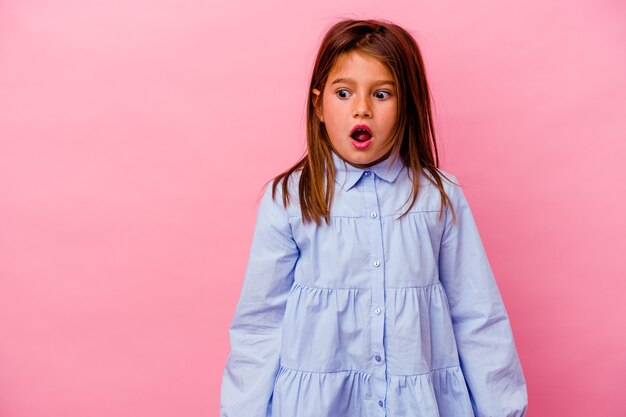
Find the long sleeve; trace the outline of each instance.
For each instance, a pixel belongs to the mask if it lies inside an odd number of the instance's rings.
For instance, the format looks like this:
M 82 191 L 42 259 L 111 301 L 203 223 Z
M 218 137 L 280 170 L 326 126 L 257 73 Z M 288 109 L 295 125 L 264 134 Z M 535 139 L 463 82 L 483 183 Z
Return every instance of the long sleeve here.
M 220 417 L 266 417 L 271 415 L 272 396 L 275 379 L 278 370 L 283 318 L 287 299 L 293 280 L 294 267 L 300 252 L 292 236 L 287 214 L 282 204 L 279 186 L 275 202 L 271 197 L 271 183 L 266 189 L 257 211 L 256 222 L 249 258 L 240 297 L 229 330 L 231 352 L 228 357 L 222 379 L 220 409 Z
M 461 366 L 467 382 L 474 411 L 476 417 L 524 417 L 528 401 L 526 384 L 507 313 L 471 211 L 462 189 L 452 184 L 449 195 L 456 210 L 457 224 L 453 224 L 450 206 L 446 206 L 445 223 L 439 255 L 439 274 L 448 298 Z

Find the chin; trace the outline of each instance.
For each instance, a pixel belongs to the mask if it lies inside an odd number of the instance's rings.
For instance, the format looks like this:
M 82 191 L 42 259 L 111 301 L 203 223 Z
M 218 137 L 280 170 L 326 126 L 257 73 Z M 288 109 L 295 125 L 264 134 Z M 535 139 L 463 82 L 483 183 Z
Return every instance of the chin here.
M 367 157 L 362 155 L 359 157 L 351 157 L 347 159 L 353 164 L 358 165 L 368 165 L 375 161 L 375 158 L 369 157 Z

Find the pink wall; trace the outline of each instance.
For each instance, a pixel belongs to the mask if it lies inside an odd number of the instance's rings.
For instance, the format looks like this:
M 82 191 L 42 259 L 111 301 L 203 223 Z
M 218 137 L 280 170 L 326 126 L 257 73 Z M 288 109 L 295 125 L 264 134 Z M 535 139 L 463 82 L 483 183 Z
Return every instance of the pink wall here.
M 435 99 L 443 166 L 463 181 L 510 316 L 528 384 L 530 417 L 623 416 L 626 409 L 626 309 L 623 295 L 626 290 L 626 168 L 626 45 L 625 6 L 619 1 L 555 2 L 508 2 L 344 1 L 289 2 L 67 1 L 4 0 L 0 5 L 0 417 L 217 416 L 221 373 L 229 350 L 227 330 L 238 298 L 251 239 L 257 197 L 265 181 L 294 162 L 303 149 L 305 91 L 316 48 L 326 27 L 337 17 L 393 19 L 413 32 L 422 46 Z

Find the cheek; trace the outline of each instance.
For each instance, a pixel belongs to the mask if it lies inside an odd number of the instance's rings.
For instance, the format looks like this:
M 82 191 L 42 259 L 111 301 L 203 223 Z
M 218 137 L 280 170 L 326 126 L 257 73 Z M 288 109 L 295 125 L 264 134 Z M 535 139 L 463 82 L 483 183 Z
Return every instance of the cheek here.
M 394 106 L 393 106 L 382 113 L 382 122 L 385 127 L 385 131 L 386 130 L 390 133 L 392 132 L 394 128 L 396 123 L 397 115 L 396 107 Z
M 333 122 L 332 117 L 330 121 L 329 119 L 325 124 L 327 133 L 329 135 L 329 139 L 334 142 L 340 140 L 342 136 L 342 133 L 343 129 L 337 123 Z
M 341 109 L 332 103 L 325 104 L 324 111 L 324 119 L 327 131 L 331 136 L 336 136 L 340 134 L 343 130 L 342 120 L 341 113 Z

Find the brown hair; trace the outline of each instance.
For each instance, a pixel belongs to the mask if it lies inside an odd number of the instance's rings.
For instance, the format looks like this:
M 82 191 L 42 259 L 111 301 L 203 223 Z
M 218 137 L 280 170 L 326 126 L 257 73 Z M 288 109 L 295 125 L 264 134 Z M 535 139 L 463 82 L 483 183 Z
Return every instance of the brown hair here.
M 329 223 L 331 205 L 333 200 L 335 176 L 331 144 L 325 128 L 316 115 L 312 92 L 314 88 L 321 91 L 317 100 L 321 103 L 325 82 L 335 62 L 349 52 L 356 51 L 378 59 L 392 74 L 397 84 L 398 118 L 393 136 L 391 153 L 394 159 L 399 155 L 412 174 L 412 200 L 408 209 L 400 217 L 406 215 L 417 199 L 422 170 L 426 169 L 434 179 L 428 178 L 440 191 L 442 201 L 439 216 L 440 220 L 446 204 L 450 203 L 453 211 L 453 221 L 457 222 L 454 208 L 444 189 L 440 175 L 448 179 L 438 170 L 439 160 L 431 112 L 430 95 L 420 50 L 414 38 L 400 26 L 384 20 L 358 20 L 346 19 L 335 23 L 327 32 L 320 46 L 313 70 L 307 100 L 307 151 L 296 164 L 272 179 L 272 199 L 279 183 L 282 179 L 283 203 L 285 208 L 289 202 L 289 177 L 296 171 L 301 171 L 298 189 L 303 222 L 314 221 L 319 225 L 321 216 Z

